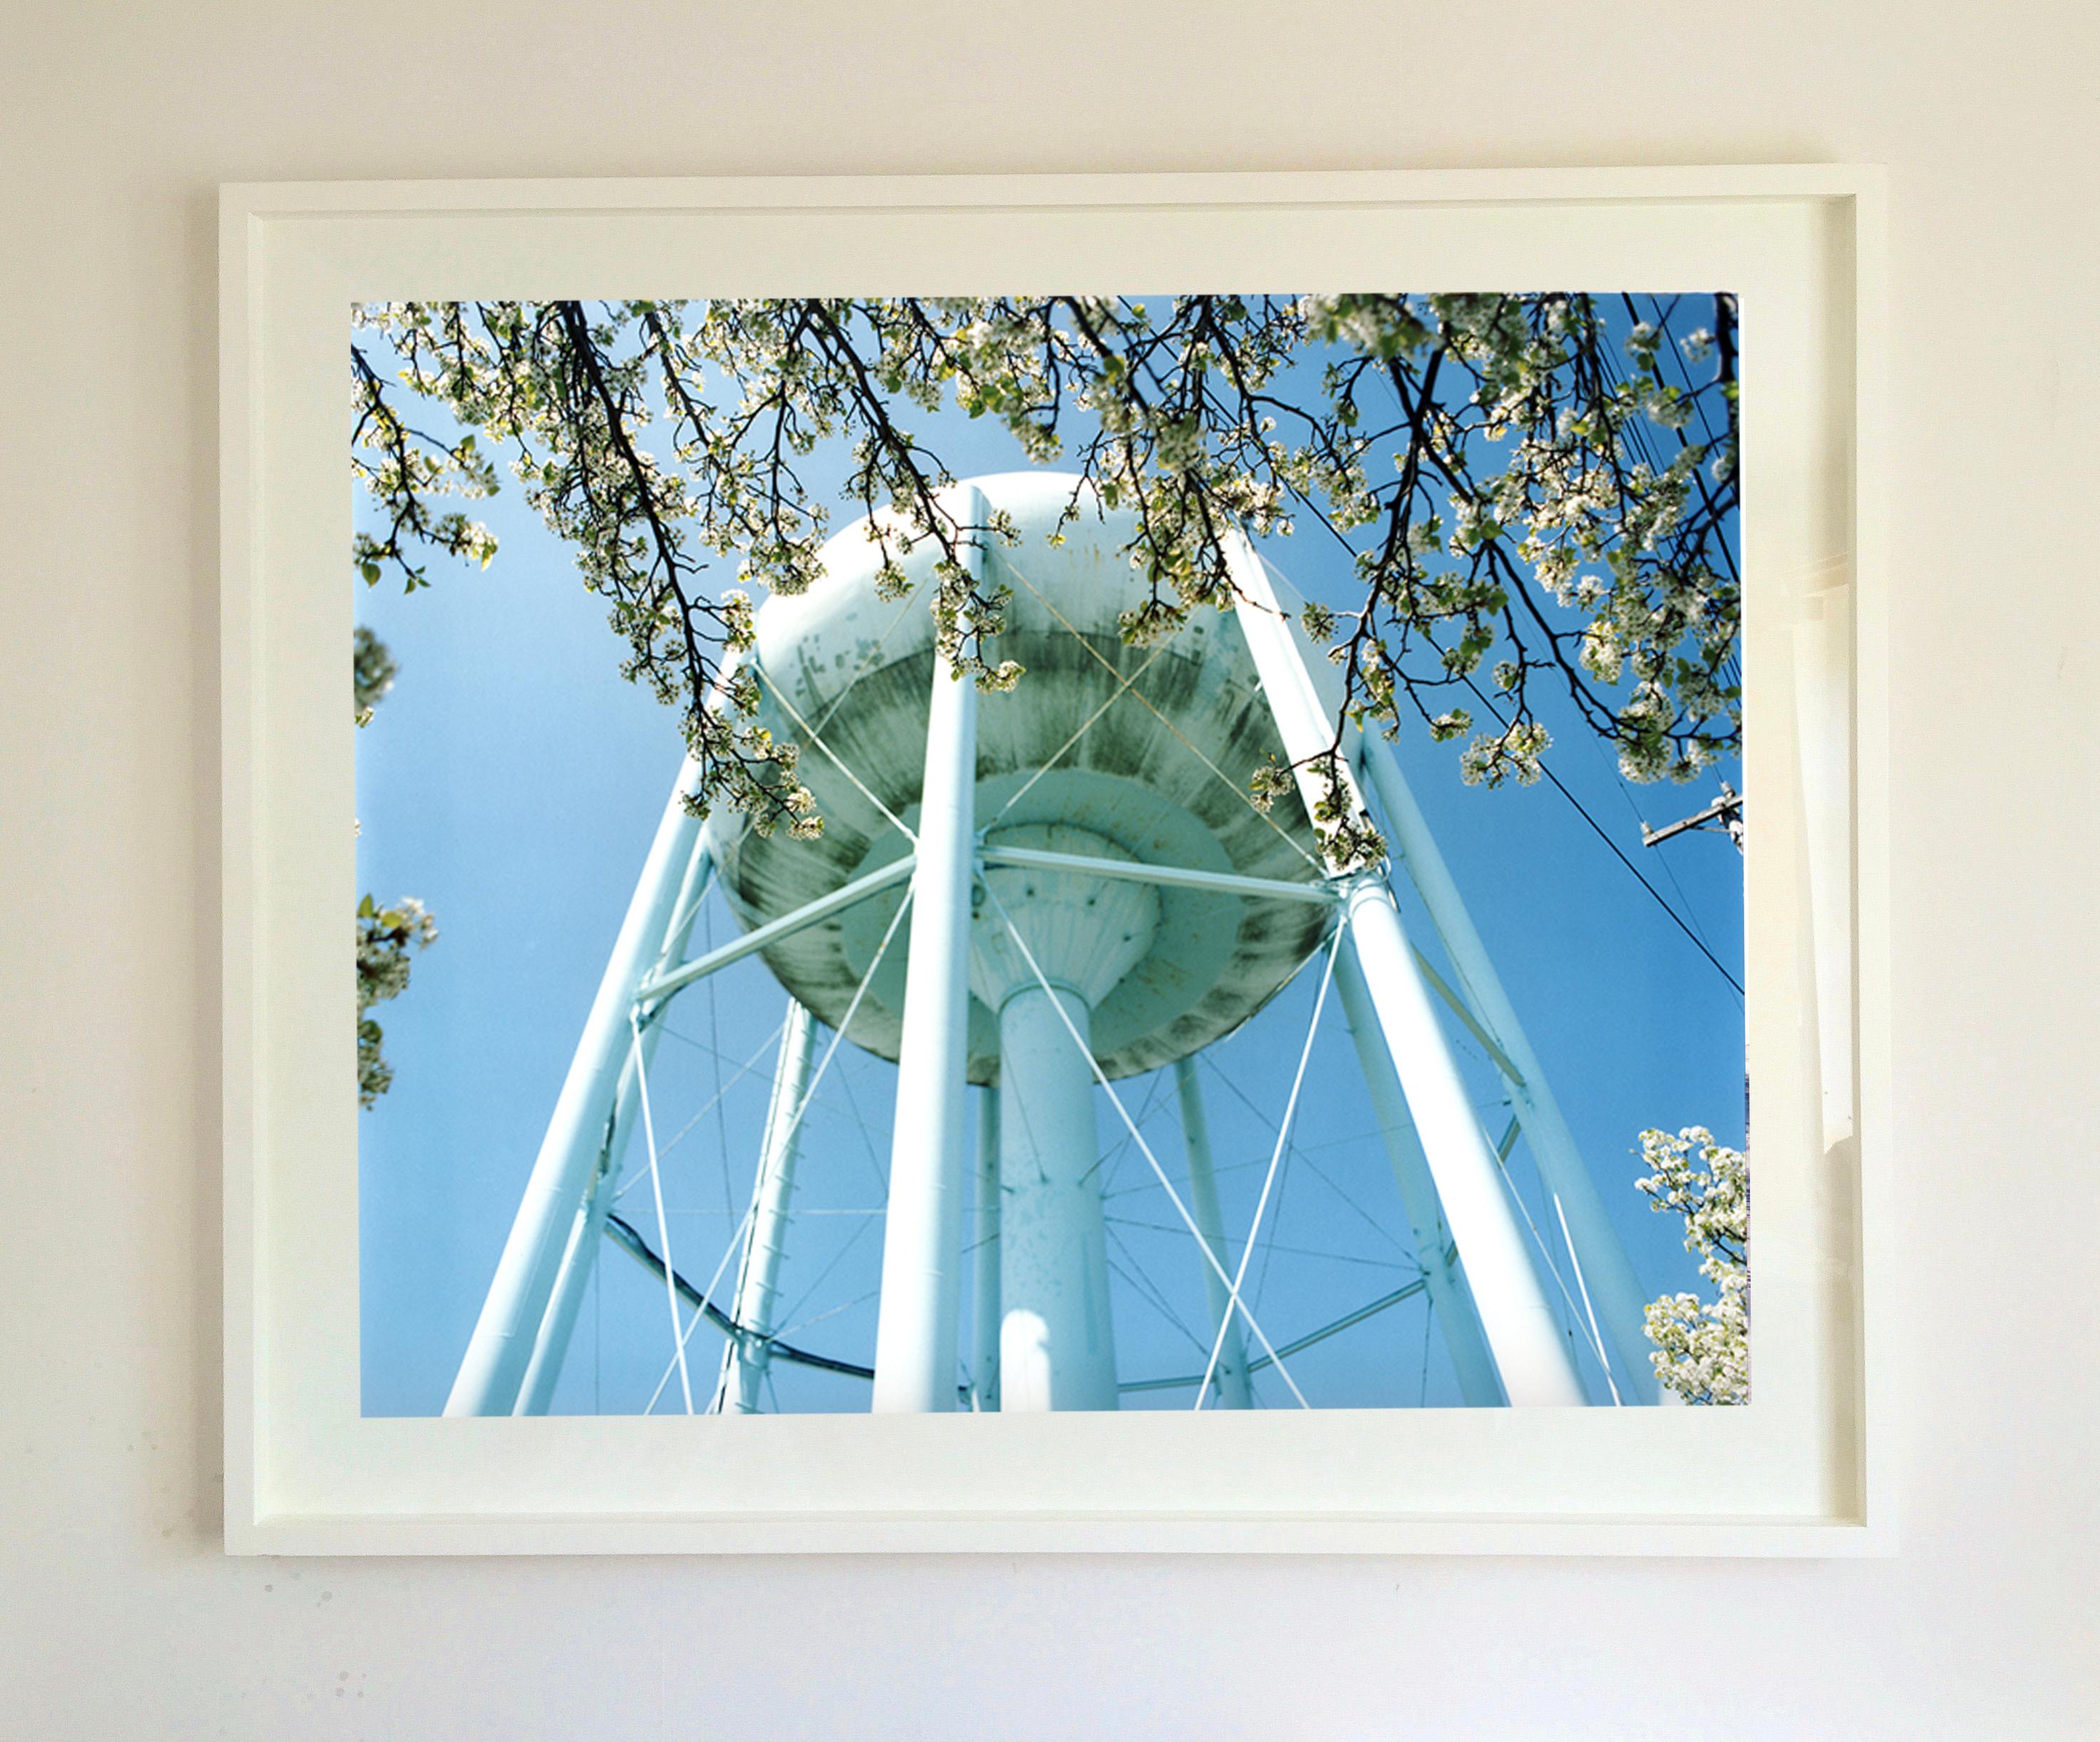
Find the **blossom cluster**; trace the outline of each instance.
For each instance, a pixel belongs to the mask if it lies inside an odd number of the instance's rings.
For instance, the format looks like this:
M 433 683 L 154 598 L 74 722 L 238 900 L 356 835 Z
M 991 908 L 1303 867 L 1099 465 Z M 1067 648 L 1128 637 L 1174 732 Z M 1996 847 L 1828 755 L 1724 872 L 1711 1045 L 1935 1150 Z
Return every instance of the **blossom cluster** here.
M 1680 1215 L 1685 1222 L 1685 1248 L 1701 1255 L 1700 1273 L 1716 1287 L 1714 1301 L 1683 1292 L 1662 1296 L 1646 1308 L 1644 1327 L 1657 1351 L 1651 1358 L 1661 1383 L 1689 1403 L 1745 1404 L 1749 1396 L 1749 1185 L 1746 1154 L 1717 1144 L 1705 1127 L 1691 1127 L 1675 1135 L 1652 1129 L 1641 1132 L 1639 1155 L 1650 1173 L 1636 1183 L 1655 1211 Z
M 355 721 L 360 728 L 371 721 L 377 703 L 390 690 L 399 670 L 388 647 L 368 628 L 359 624 L 353 632 L 353 679 Z
M 409 982 L 409 949 L 424 947 L 438 936 L 435 920 L 420 901 L 406 897 L 382 910 L 368 893 L 361 898 L 356 914 L 357 1078 L 360 1105 L 368 1107 L 390 1087 L 394 1074 L 382 1053 L 383 1034 L 379 1024 L 365 1014 L 372 1006 L 399 995 Z M 388 646 L 368 628 L 360 624 L 352 636 L 355 722 L 360 728 L 370 723 L 377 703 L 392 687 L 399 669 Z
M 830 510 L 803 474 L 819 443 L 840 444 L 849 461 L 840 505 L 865 514 L 884 590 L 902 593 L 907 558 L 930 549 L 938 645 L 984 688 L 1008 688 L 1025 674 L 992 653 L 1010 598 L 970 547 L 1011 541 L 1010 523 L 960 524 L 946 466 L 911 426 L 946 403 L 1004 427 L 1033 464 L 1064 459 L 1085 481 L 1070 504 L 1130 514 L 1129 561 L 1140 584 L 1120 626 L 1132 644 L 1171 636 L 1196 610 L 1238 602 L 1225 553 L 1238 529 L 1282 536 L 1308 523 L 1351 551 L 1361 601 L 1307 618 L 1343 674 L 1346 717 L 1395 731 L 1407 712 L 1459 749 L 1464 778 L 1489 785 L 1537 778 L 1552 743 L 1531 699 L 1542 674 L 1612 746 L 1629 779 L 1689 778 L 1740 742 L 1739 600 L 1732 545 L 1738 486 L 1733 298 L 1711 297 L 1712 320 L 1674 339 L 1671 299 L 1615 329 L 1600 298 L 1545 294 L 832 298 L 369 304 L 357 314 L 401 359 L 400 386 L 447 408 L 463 435 L 426 434 L 396 408 L 377 368 L 352 348 L 359 475 L 386 509 L 384 533 L 360 534 L 353 559 L 368 581 L 390 569 L 418 586 L 417 543 L 487 562 L 493 538 L 435 499 L 497 487 L 483 442 L 504 449 L 533 507 L 575 549 L 585 586 L 605 597 L 629 677 L 677 707 L 701 774 L 695 808 L 729 802 L 761 830 L 821 828 L 792 751 L 756 723 L 757 687 L 725 674 L 752 642 L 755 592 L 801 593 L 818 578 Z M 1332 851 L 1361 850 L 1367 821 L 1336 814 L 1315 819 Z M 702 583 L 714 561 L 735 564 L 734 588 Z
M 383 1034 L 379 1024 L 365 1014 L 372 1006 L 398 996 L 410 982 L 410 950 L 428 946 L 438 936 L 435 921 L 419 901 L 407 897 L 382 909 L 368 893 L 360 901 L 356 915 L 356 954 L 358 1087 L 360 1105 L 368 1107 L 390 1086 L 394 1074 L 381 1052 Z

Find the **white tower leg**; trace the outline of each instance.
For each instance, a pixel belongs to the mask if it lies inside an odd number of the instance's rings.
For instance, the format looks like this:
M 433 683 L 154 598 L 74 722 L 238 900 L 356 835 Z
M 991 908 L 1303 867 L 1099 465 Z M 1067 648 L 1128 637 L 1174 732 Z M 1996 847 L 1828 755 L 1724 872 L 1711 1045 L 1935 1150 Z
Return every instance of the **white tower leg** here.
M 1400 1082 L 1469 1281 L 1506 1395 L 1512 1405 L 1579 1405 L 1586 1401 L 1577 1373 L 1511 1205 L 1497 1158 L 1488 1143 L 1403 928 L 1392 893 L 1382 880 L 1365 878 L 1352 884 L 1347 899 L 1348 924 L 1378 1024 Z
M 871 1407 L 877 1412 L 942 1411 L 955 1406 L 962 1181 L 964 1162 L 967 1043 L 977 691 L 937 650 L 932 680 L 896 1100 Z M 954 511 L 964 527 L 983 527 L 989 515 L 981 493 L 966 486 L 958 494 Z M 981 533 L 966 533 L 973 573 L 982 574 Z
M 582 1206 L 574 1219 L 547 1305 L 511 1413 L 520 1415 L 545 1414 L 558 1381 L 576 1321 L 586 1294 L 617 1177 L 635 1114 L 637 1078 L 631 1056 L 616 1091 L 615 1116 Z
M 999 1092 L 995 1085 L 978 1091 L 976 1193 L 973 1250 L 974 1277 L 973 1341 L 971 1368 L 973 1408 L 981 1413 L 999 1409 L 999 1349 L 1001 1308 L 1001 1221 L 999 1160 L 1000 1131 Z
M 673 918 L 682 875 L 690 862 L 700 823 L 686 813 L 683 799 L 698 778 L 695 765 L 687 762 L 665 809 L 603 974 L 477 1323 L 445 1406 L 447 1415 L 508 1414 L 514 1407 L 566 1253 L 593 1182 L 632 1038 L 629 1021 L 637 986 L 655 961 Z
M 1189 1208 L 1198 1233 L 1227 1274 L 1233 1268 L 1224 1243 L 1223 1218 L 1216 1190 L 1208 1126 L 1195 1059 L 1182 1058 L 1174 1066 L 1189 1182 Z M 1201 1264 L 1210 1309 L 1209 1328 L 1215 1341 L 1221 1325 L 1224 1328 L 1213 1376 L 1217 1403 L 1221 1408 L 1246 1409 L 1252 1404 L 1243 1336 L 1238 1321 L 1225 1325 L 1230 1298 L 1228 1285 L 1212 1264 Z
M 755 1211 L 735 1292 L 735 1318 L 746 1336 L 729 1343 L 720 1393 L 723 1413 L 750 1413 L 757 1411 L 768 1363 L 777 1285 L 792 1205 L 799 1133 L 814 1052 L 814 1024 L 803 1005 L 790 1001 L 765 1129 L 756 1193 Z
M 1471 1286 L 1506 1394 L 1511 1404 L 1577 1405 L 1586 1401 L 1578 1376 L 1531 1260 L 1494 1156 L 1482 1131 L 1407 940 L 1392 892 L 1381 878 L 1359 875 L 1348 885 L 1346 918 L 1386 1047 L 1399 1078 Z M 1289 760 L 1307 765 L 1335 744 L 1339 727 L 1321 703 L 1290 620 L 1285 616 L 1260 558 L 1244 535 L 1227 540 L 1233 579 L 1245 602 L 1237 612 Z M 1299 765 L 1296 777 L 1308 812 L 1326 796 L 1312 766 Z M 1339 771 L 1348 802 L 1361 805 L 1352 773 L 1345 764 Z
M 1458 1265 L 1447 1256 L 1440 1211 L 1435 1185 L 1383 1039 L 1353 942 L 1346 942 L 1335 965 L 1337 985 L 1372 1104 L 1414 1237 L 1417 1257 L 1466 1404 L 1475 1407 L 1499 1405 L 1507 1401 L 1476 1310 Z
M 1027 985 L 1008 997 L 1000 1009 L 1001 1325 L 999 1359 L 1002 1411 L 1114 1409 L 1118 1395 L 1092 1074 L 1085 1052 L 1092 1015 L 1085 1000 L 1067 989 Z
M 575 1219 L 521 1383 L 513 1413 L 543 1414 L 549 1409 L 577 1319 L 593 1274 L 615 1181 L 619 1178 L 637 1118 L 638 1073 L 631 1054 L 624 1062 L 615 1092 L 613 1117 L 604 1135 L 598 1164 Z M 712 868 L 704 830 L 697 833 L 673 911 L 669 933 L 661 942 L 651 972 L 660 973 L 682 959 L 702 900 L 712 880 Z M 653 1022 L 642 1027 L 641 1042 L 643 1069 L 652 1063 L 661 1033 Z
M 1360 752 L 1364 772 L 1376 796 L 1396 853 L 1421 897 L 1472 1010 L 1520 1074 L 1504 1078 L 1539 1174 L 1566 1218 L 1568 1239 L 1613 1359 L 1613 1378 L 1622 1398 L 1655 1403 L 1658 1390 L 1644 1325 L 1648 1300 L 1547 1081 L 1392 750 L 1383 739 L 1365 739 Z

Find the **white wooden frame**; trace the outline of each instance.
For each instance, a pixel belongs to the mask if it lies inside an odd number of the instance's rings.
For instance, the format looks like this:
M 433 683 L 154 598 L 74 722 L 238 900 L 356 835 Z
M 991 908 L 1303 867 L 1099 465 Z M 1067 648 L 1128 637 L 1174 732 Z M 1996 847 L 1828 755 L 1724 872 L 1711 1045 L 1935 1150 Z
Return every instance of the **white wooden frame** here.
M 1851 1554 L 1891 1547 L 1886 1341 L 1879 1330 L 1889 1126 L 1886 636 L 1877 404 L 1882 187 L 1871 170 L 1798 167 L 1551 172 L 280 185 L 227 187 L 222 205 L 226 1508 L 228 1549 L 262 1553 L 980 1550 Z M 346 919 L 353 904 L 351 737 L 341 669 L 351 613 L 344 342 L 357 298 L 1026 291 L 1047 285 L 1114 291 L 1246 289 L 1734 289 L 1743 295 L 1748 708 L 1749 1053 L 1758 1089 L 1757 1400 L 1744 1409 L 1361 1411 L 1111 1415 L 364 1420 L 359 1416 L 355 1128 Z M 1811 643 L 1837 676 L 1820 701 L 1793 681 Z M 1798 755 L 1802 721 L 1825 753 Z

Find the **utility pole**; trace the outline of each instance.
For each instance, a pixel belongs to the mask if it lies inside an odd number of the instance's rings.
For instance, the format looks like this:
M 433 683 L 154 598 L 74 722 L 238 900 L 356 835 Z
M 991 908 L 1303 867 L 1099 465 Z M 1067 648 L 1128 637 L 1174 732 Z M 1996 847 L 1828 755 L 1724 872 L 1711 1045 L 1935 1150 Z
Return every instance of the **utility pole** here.
M 1652 829 L 1644 821 L 1642 825 L 1643 845 L 1652 848 L 1683 832 L 1719 827 L 1727 834 L 1740 853 L 1744 848 L 1745 828 L 1743 799 L 1726 781 L 1720 782 L 1721 796 L 1696 814 L 1658 829 Z
M 1642 824 L 1643 845 L 1652 848 L 1683 832 L 1710 829 L 1717 826 L 1726 831 L 1740 854 L 1745 850 L 1745 823 L 1742 797 L 1724 780 L 1720 782 L 1720 796 L 1700 811 L 1674 823 L 1652 831 L 1644 821 Z M 1745 1080 L 1745 1117 L 1746 1139 L 1749 1119 L 1749 1091 L 1747 1071 Z

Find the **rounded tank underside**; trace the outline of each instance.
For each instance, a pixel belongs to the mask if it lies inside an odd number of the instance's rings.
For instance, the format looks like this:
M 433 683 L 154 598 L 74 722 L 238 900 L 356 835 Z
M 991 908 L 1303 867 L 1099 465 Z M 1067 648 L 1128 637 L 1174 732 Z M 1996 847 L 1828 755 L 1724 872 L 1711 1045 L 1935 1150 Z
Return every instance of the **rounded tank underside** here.
M 1300 883 L 1319 876 L 1316 836 L 1294 792 L 1263 813 L 1248 798 L 1248 777 L 1282 748 L 1235 621 L 1207 608 L 1165 644 L 1125 646 L 1115 617 L 1142 594 L 1122 549 L 1128 517 L 1101 518 L 1088 501 L 1057 545 L 1049 543 L 1074 480 L 1026 473 L 974 480 L 993 508 L 1012 515 L 1021 541 L 987 553 L 987 580 L 1012 589 L 1007 631 L 987 643 L 988 659 L 1017 660 L 1026 670 L 1014 690 L 978 698 L 975 824 L 981 840 L 1027 824 L 1088 831 L 1138 861 Z M 902 601 L 876 597 L 874 547 L 856 525 L 827 545 L 827 574 L 805 596 L 770 599 L 757 614 L 761 719 L 781 739 L 801 744 L 798 777 L 814 793 L 825 828 L 814 841 L 751 834 L 740 816 L 718 816 L 709 840 L 733 912 L 747 928 L 777 918 L 907 853 L 920 796 L 933 664 L 929 553 L 904 560 L 914 592 Z M 1092 1021 L 1092 1051 L 1110 1078 L 1145 1072 L 1193 1052 L 1239 1026 L 1289 981 L 1318 944 L 1329 916 L 1321 904 L 1162 887 L 1151 949 L 1101 1000 Z M 822 1021 L 839 1025 L 906 893 L 900 884 L 762 952 L 774 976 Z M 845 1033 L 854 1043 L 890 1060 L 898 1051 L 911 919 L 907 913 Z M 968 1046 L 971 1081 L 996 1080 L 998 1029 L 994 1012 L 972 999 Z

